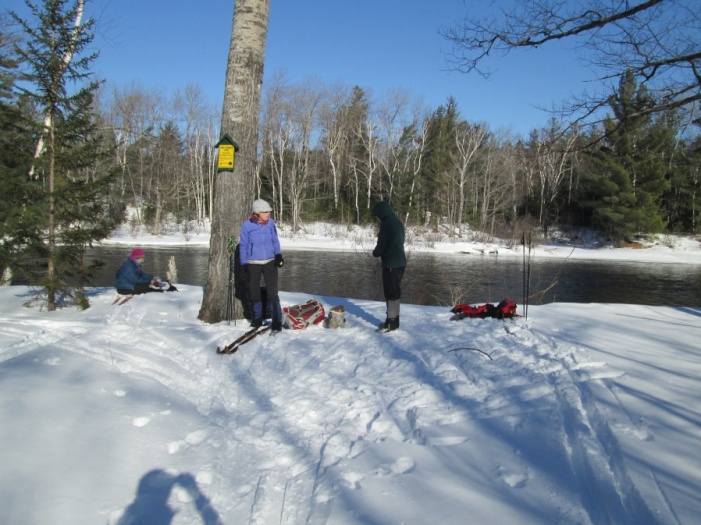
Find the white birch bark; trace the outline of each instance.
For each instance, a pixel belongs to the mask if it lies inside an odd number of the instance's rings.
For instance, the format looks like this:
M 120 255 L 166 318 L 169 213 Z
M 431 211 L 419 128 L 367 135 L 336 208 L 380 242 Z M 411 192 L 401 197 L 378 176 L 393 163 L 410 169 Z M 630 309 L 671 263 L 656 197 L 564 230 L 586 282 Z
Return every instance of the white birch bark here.
M 232 34 L 230 43 L 221 127 L 221 135 L 229 135 L 240 147 L 236 155 L 234 172 L 222 171 L 217 174 L 215 184 L 208 273 L 199 319 L 209 324 L 225 320 L 229 295 L 229 269 L 230 265 L 226 239 L 230 236 L 238 237 L 241 225 L 249 213 L 254 194 L 258 140 L 258 125 L 270 4 L 270 0 L 236 0 L 234 8 Z M 240 303 L 236 300 L 234 318 L 242 318 L 243 312 Z

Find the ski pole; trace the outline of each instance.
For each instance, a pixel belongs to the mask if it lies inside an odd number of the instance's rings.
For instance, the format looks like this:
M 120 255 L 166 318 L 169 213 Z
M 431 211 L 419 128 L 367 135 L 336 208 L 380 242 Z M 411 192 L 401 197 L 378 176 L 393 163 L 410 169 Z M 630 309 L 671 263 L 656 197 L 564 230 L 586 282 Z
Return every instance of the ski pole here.
M 234 301 L 234 264 L 235 242 L 234 238 L 230 235 L 227 242 L 227 250 L 229 253 L 229 278 L 227 290 L 227 301 L 226 312 L 227 324 L 230 324 L 232 317 L 233 319 Z

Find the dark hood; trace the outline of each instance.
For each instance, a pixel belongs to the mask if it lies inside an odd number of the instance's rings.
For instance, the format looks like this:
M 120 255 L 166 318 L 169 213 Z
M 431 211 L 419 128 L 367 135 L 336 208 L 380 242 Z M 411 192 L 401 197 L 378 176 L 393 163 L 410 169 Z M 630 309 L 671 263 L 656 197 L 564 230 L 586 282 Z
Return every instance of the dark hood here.
M 390 205 L 387 201 L 381 201 L 374 205 L 371 212 L 372 216 L 376 216 L 382 220 L 386 218 L 394 215 Z

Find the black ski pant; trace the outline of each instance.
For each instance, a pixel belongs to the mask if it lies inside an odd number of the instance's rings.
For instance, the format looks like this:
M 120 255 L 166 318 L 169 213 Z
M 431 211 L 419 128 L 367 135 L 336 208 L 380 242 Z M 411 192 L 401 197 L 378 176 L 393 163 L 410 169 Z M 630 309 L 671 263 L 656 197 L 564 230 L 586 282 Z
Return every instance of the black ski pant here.
M 248 284 L 250 299 L 253 304 L 257 303 L 261 301 L 261 276 L 264 278 L 267 295 L 267 299 L 268 303 L 279 303 L 278 288 L 278 271 L 274 260 L 263 265 L 257 264 L 247 264 L 249 281 Z
M 383 268 L 382 272 L 383 292 L 387 301 L 394 300 L 399 300 L 401 297 L 401 281 L 405 270 L 404 266 L 399 268 Z

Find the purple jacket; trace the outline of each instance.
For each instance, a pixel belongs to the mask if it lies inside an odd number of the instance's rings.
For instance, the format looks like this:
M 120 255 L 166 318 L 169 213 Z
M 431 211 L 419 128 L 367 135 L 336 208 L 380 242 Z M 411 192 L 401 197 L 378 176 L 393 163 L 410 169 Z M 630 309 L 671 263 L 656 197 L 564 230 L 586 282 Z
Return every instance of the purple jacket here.
M 281 253 L 280 245 L 274 221 L 271 217 L 266 224 L 261 224 L 254 220 L 250 219 L 245 221 L 241 228 L 239 241 L 240 243 L 240 264 L 257 263 L 264 263 L 274 259 L 274 256 Z

